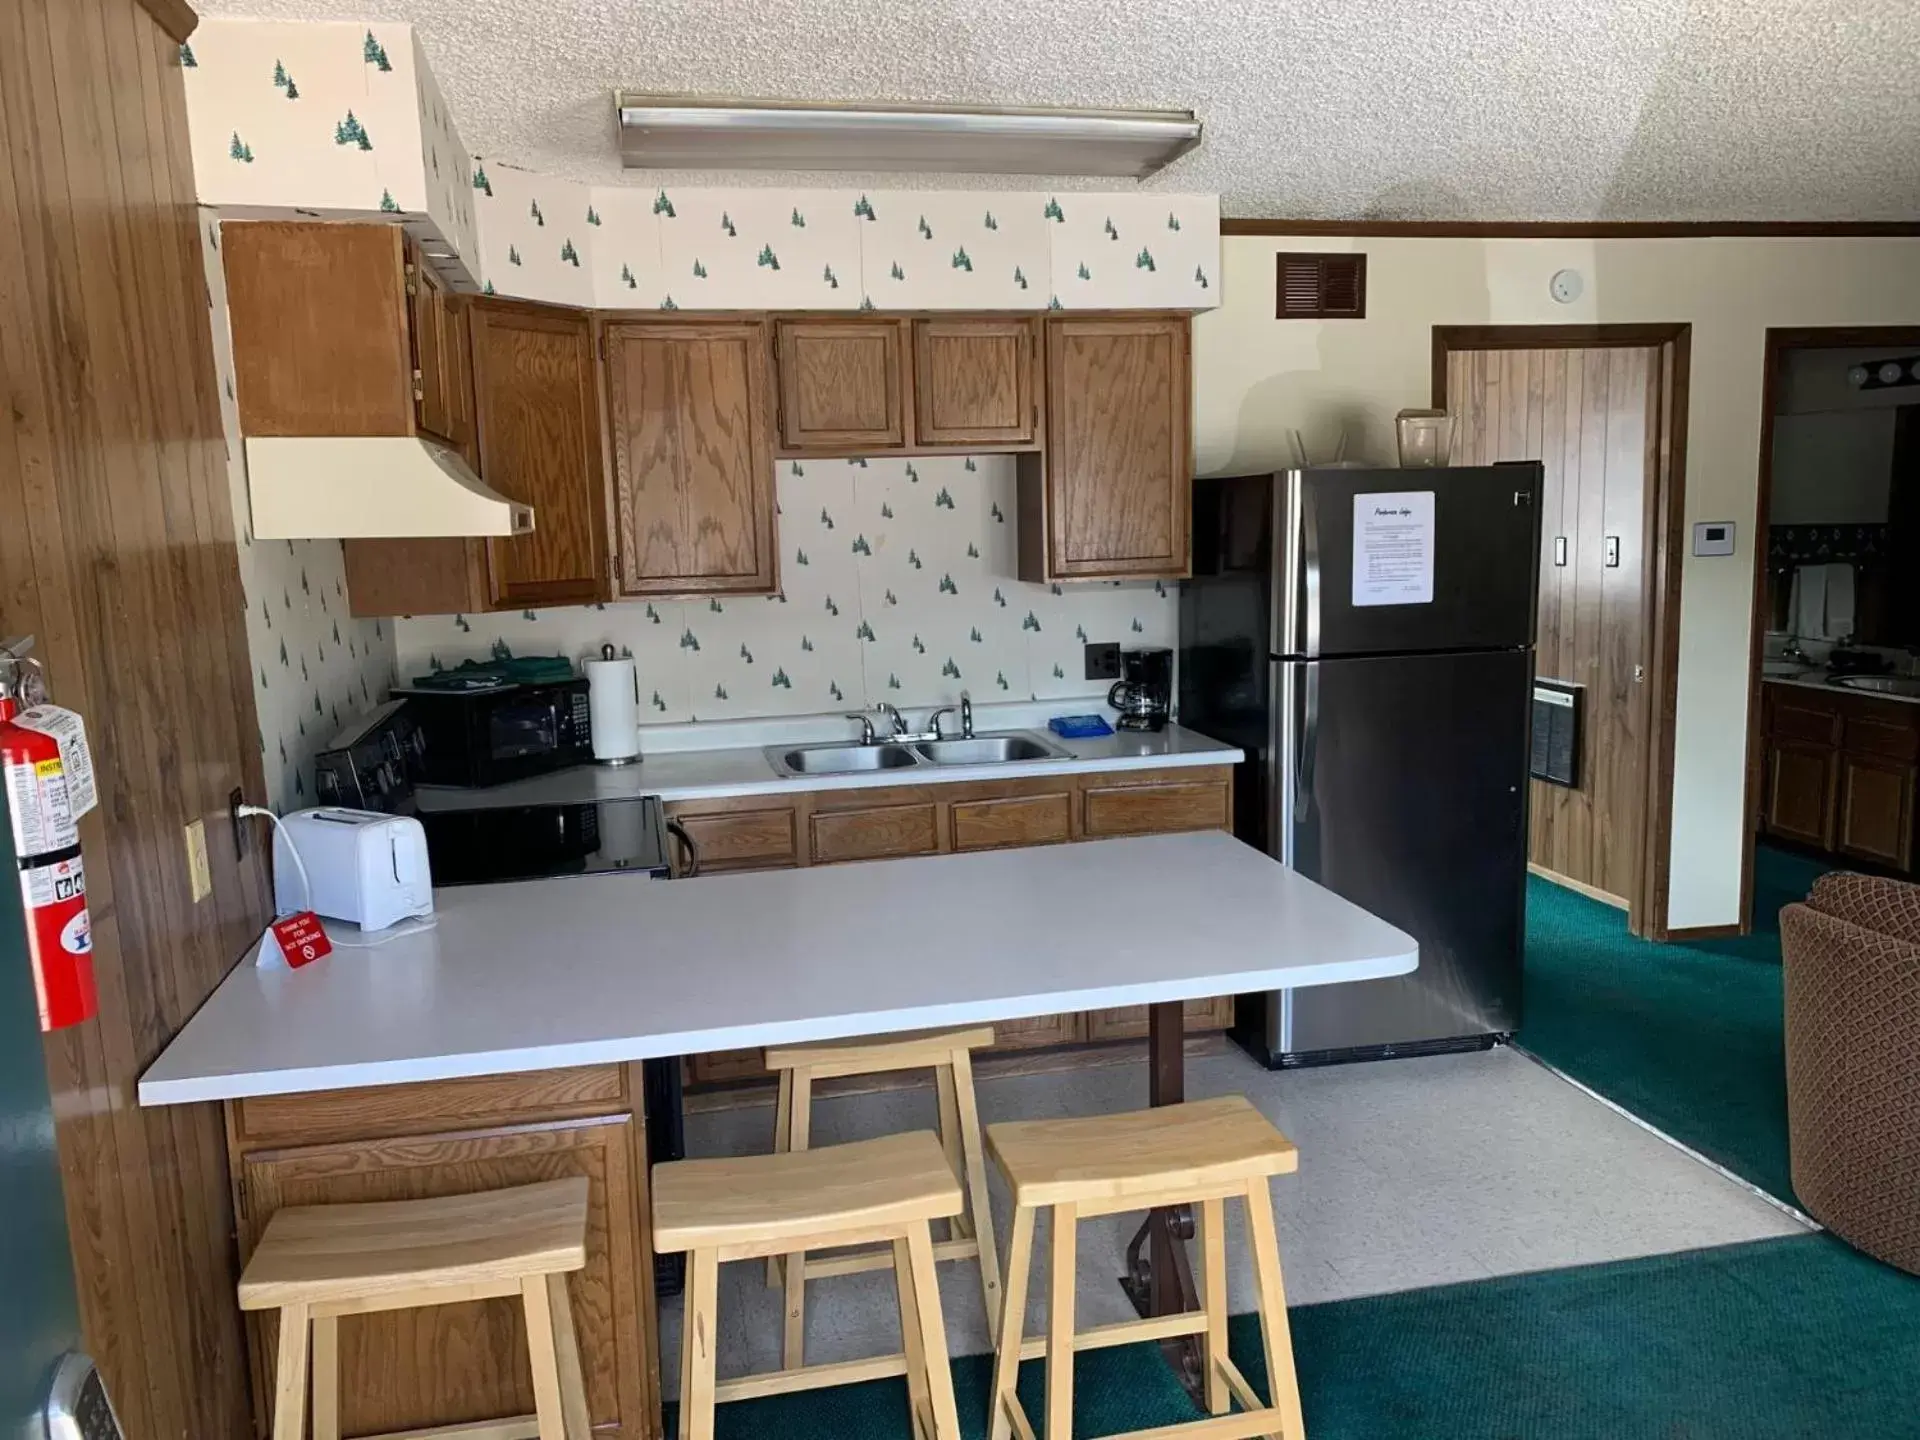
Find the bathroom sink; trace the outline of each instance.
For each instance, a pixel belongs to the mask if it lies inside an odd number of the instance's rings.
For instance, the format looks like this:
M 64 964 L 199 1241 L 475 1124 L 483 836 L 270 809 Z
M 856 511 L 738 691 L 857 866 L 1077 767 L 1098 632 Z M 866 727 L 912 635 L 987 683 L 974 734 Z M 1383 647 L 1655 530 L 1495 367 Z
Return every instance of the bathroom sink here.
M 883 771 L 912 767 L 920 763 L 911 748 L 905 745 L 887 743 L 874 745 L 838 744 L 807 746 L 785 749 L 770 747 L 765 753 L 777 772 L 785 776 L 817 774 L 844 774 Z
M 1920 698 L 1920 677 L 1883 676 L 1879 675 L 1857 675 L 1834 678 L 1831 683 L 1837 686 L 1868 692 Z
M 930 763 L 942 765 L 998 764 L 1044 759 L 1067 758 L 1067 752 L 1035 735 L 1019 733 L 1010 733 L 918 742 L 913 748 Z

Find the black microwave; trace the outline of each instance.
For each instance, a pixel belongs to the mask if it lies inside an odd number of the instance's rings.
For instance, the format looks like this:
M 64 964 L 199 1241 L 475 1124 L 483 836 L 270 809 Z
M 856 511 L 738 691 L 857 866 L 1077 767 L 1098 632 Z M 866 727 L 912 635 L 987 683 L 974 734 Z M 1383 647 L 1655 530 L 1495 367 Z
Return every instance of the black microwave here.
M 592 754 L 588 683 L 584 678 L 549 683 L 513 684 L 461 691 L 398 687 L 393 693 L 404 698 L 421 735 L 421 779 L 430 784 L 470 787 L 492 786 L 590 762 Z

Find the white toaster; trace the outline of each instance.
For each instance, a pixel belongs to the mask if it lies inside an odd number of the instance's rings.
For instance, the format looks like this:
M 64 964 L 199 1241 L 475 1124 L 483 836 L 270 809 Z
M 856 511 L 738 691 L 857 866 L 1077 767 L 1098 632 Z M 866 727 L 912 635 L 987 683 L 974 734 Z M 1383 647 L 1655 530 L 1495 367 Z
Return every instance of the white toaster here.
M 274 830 L 274 881 L 277 908 L 282 914 L 303 906 L 300 873 L 286 852 L 289 843 L 296 848 L 310 884 L 310 898 L 303 902 L 322 917 L 354 923 L 367 930 L 384 929 L 408 918 L 433 913 L 432 886 L 424 831 L 418 819 L 339 807 L 322 807 L 288 814 Z

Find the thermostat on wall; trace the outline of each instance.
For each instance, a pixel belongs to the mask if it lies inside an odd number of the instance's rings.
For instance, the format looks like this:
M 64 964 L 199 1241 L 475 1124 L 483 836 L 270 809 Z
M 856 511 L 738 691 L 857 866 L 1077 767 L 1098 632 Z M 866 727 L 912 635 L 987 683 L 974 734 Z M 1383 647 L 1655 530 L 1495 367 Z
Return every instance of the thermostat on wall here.
M 1733 522 L 1696 522 L 1693 528 L 1693 555 L 1698 556 L 1729 556 L 1735 552 L 1735 526 Z

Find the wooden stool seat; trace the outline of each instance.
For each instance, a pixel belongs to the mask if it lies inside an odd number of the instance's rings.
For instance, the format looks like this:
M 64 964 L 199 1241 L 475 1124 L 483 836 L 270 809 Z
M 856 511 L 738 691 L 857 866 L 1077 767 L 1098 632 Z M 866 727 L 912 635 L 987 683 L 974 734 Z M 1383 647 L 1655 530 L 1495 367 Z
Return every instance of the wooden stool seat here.
M 957 1214 L 964 1203 L 959 1183 L 935 1135 L 916 1131 L 815 1150 L 676 1162 L 656 1168 L 653 1185 L 656 1249 L 664 1254 L 706 1248 L 718 1250 L 723 1261 L 776 1253 L 822 1233 L 895 1229 L 904 1224 Z
M 718 1403 L 904 1375 L 907 1379 L 913 1434 L 921 1440 L 961 1440 L 936 1274 L 931 1222 L 960 1213 L 964 1196 L 938 1135 L 924 1130 L 824 1148 L 732 1158 L 677 1161 L 656 1167 L 653 1180 L 654 1246 L 661 1253 L 689 1251 L 681 1340 L 680 1436 L 685 1440 L 712 1440 Z M 725 1261 L 873 1243 L 883 1246 L 894 1271 L 902 1329 L 902 1352 L 866 1359 L 810 1366 L 790 1360 L 780 1371 L 716 1381 L 718 1265 Z
M 1013 1191 L 1015 1205 L 1046 1206 L 1073 1202 L 1084 1217 L 1105 1201 L 1126 1201 L 1113 1209 L 1142 1209 L 1152 1201 L 1134 1198 L 1178 1190 L 1183 1200 L 1200 1200 L 1202 1192 L 1243 1188 L 1248 1179 L 1295 1172 L 1298 1165 L 1297 1148 L 1242 1096 L 1102 1116 L 1000 1123 L 988 1129 L 988 1147 Z
M 1046 1440 L 1070 1440 L 1073 1426 L 1073 1355 L 1079 1351 L 1154 1339 L 1199 1336 L 1209 1418 L 1134 1433 L 1160 1440 L 1235 1440 L 1256 1436 L 1304 1440 L 1268 1178 L 1297 1170 L 1297 1149 L 1244 1096 L 1230 1096 L 1125 1114 L 999 1124 L 989 1128 L 986 1141 L 1014 1193 L 1015 1211 L 991 1396 L 989 1440 L 1035 1440 L 1036 1433 L 1015 1393 L 1022 1358 L 1046 1359 Z M 1199 1310 L 1075 1331 L 1077 1221 L 1118 1211 L 1189 1205 L 1198 1205 Z M 1229 1358 L 1224 1211 L 1228 1198 L 1245 1201 L 1271 1400 L 1263 1401 Z M 1026 1338 L 1024 1322 L 1036 1216 L 1052 1209 L 1047 1335 Z
M 280 1308 L 293 1302 L 371 1301 L 385 1294 L 510 1281 L 516 1291 L 522 1276 L 567 1273 L 584 1267 L 589 1182 L 580 1176 L 505 1190 L 420 1200 L 286 1207 L 273 1214 L 237 1287 L 241 1310 Z
M 437 1428 L 435 1440 L 590 1440 L 590 1420 L 565 1277 L 585 1264 L 590 1182 L 582 1176 L 493 1191 L 417 1200 L 286 1207 L 272 1215 L 237 1286 L 240 1309 L 280 1311 L 272 1440 L 304 1440 L 310 1391 L 314 1440 L 340 1440 L 339 1323 L 340 1317 L 518 1295 L 523 1305 L 537 1414 Z
M 769 1047 L 764 1052 L 764 1064 L 780 1076 L 773 1145 L 775 1153 L 804 1152 L 808 1149 L 813 1088 L 819 1080 L 931 1067 L 936 1081 L 940 1140 L 952 1170 L 964 1182 L 966 1205 L 949 1219 L 946 1238 L 935 1243 L 936 1261 L 974 1261 L 978 1268 L 990 1335 L 996 1335 L 1001 1305 L 998 1259 L 989 1200 L 985 1152 L 971 1065 L 971 1051 L 994 1043 L 993 1027 L 982 1025 Z M 895 1262 L 884 1246 L 815 1257 L 794 1246 L 785 1255 L 769 1253 L 767 1283 L 786 1292 L 782 1357 L 789 1370 L 804 1365 L 806 1281 L 889 1267 Z

